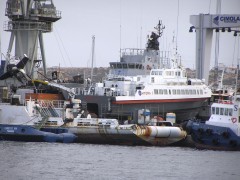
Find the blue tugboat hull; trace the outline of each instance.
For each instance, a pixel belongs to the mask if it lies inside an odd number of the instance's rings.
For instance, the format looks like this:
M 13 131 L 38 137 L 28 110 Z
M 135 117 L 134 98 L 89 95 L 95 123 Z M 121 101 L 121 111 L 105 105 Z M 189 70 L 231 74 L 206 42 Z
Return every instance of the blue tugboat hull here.
M 211 125 L 206 124 L 201 122 L 189 121 L 187 125 L 187 128 L 195 144 L 198 149 L 202 149 L 221 150 L 229 150 L 233 151 L 236 150 L 240 150 L 240 137 L 235 134 L 230 128 L 226 127 L 217 126 Z
M 9 125 L 1 124 L 0 127 L 0 140 L 16 141 L 33 142 L 54 142 L 69 143 L 73 143 L 75 142 L 77 137 L 73 134 L 72 133 L 68 133 L 68 130 L 63 128 L 47 128 L 37 129 L 31 126 L 23 125 Z

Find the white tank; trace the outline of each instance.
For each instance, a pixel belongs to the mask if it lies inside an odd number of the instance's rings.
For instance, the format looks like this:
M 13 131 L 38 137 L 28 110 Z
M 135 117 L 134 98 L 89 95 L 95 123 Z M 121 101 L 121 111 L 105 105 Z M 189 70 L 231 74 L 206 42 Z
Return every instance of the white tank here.
M 139 110 L 138 111 L 138 124 L 146 124 L 150 122 L 150 110 L 148 109 L 141 109 Z
M 149 136 L 153 137 L 164 138 L 177 138 L 182 136 L 182 132 L 180 128 L 179 127 L 165 126 L 147 126 L 147 128 L 149 132 Z

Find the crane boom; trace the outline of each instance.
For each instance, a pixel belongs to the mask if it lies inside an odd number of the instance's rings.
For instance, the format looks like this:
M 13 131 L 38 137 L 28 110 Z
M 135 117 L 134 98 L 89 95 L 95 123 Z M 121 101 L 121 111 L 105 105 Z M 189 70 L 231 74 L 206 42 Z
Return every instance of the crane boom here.
M 52 82 L 45 81 L 39 80 L 33 80 L 33 84 L 35 82 L 40 83 L 51 86 L 51 87 L 55 87 L 65 91 L 68 92 L 69 96 L 72 98 L 74 98 L 76 94 L 74 89 L 73 88 L 69 88 L 60 84 L 59 84 Z

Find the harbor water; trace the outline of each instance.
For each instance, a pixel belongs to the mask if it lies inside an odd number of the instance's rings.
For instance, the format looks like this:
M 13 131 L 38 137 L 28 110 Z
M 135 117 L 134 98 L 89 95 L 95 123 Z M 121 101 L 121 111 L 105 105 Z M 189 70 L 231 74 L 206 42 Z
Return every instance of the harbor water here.
M 205 150 L 198 150 L 193 148 L 173 147 L 156 147 L 134 146 L 92 145 L 94 144 L 72 144 L 50 143 L 36 143 L 16 142 L 0 141 L 0 179 L 14 180 L 19 179 L 25 180 L 32 179 L 51 179 L 55 180 L 68 179 L 104 179 L 154 179 L 200 179 L 214 179 L 218 180 L 223 179 L 234 180 L 238 180 L 240 176 L 240 152 L 215 151 Z

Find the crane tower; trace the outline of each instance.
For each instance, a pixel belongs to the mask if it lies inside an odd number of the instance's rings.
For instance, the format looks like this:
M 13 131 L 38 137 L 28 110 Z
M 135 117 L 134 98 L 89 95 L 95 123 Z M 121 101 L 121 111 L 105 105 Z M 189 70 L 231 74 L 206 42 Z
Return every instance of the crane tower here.
M 9 19 L 9 21 L 5 22 L 4 27 L 5 31 L 11 32 L 10 40 L 8 48 L 5 66 L 5 71 L 10 59 L 10 55 L 15 41 L 15 57 L 21 58 L 26 54 L 29 58 L 29 60 L 25 67 L 26 72 L 30 77 L 34 77 L 34 69 L 39 62 L 43 62 L 43 71 L 46 76 L 46 62 L 44 50 L 43 33 L 51 32 L 52 30 L 53 23 L 60 19 L 61 19 L 61 12 L 57 10 L 52 1 L 53 0 L 7 0 L 6 5 L 5 14 Z M 42 56 L 38 55 L 38 44 L 40 49 L 41 55 Z

